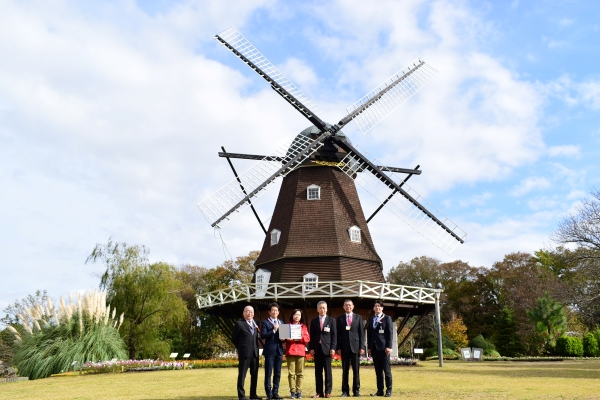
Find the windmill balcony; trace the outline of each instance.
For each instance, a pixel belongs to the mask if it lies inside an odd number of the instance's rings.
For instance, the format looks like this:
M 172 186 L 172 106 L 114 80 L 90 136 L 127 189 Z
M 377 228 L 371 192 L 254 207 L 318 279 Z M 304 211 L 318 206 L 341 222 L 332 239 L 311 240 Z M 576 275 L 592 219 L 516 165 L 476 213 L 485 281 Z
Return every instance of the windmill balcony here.
M 414 304 L 426 304 L 431 305 L 435 304 L 435 294 L 442 291 L 438 289 L 399 285 L 387 283 L 364 281 L 358 280 L 354 281 L 337 281 L 325 282 L 319 281 L 316 285 L 302 282 L 262 283 L 243 284 L 205 293 L 200 293 L 196 295 L 198 307 L 203 310 L 223 305 L 241 302 L 298 300 L 319 299 L 337 299 L 341 300 L 346 298 L 379 299 L 393 303 Z

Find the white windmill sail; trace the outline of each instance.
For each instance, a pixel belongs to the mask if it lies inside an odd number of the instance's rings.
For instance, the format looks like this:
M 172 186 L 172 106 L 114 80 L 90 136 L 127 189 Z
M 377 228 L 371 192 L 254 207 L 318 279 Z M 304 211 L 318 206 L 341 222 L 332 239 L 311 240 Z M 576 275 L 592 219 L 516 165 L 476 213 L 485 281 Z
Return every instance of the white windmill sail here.
M 285 143 L 270 155 L 255 163 L 248 169 L 239 175 L 240 182 L 237 178 L 233 179 L 217 191 L 197 204 L 205 217 L 214 226 L 223 227 L 231 219 L 250 205 L 250 201 L 238 204 L 252 192 L 259 189 L 249 200 L 258 198 L 270 188 L 275 179 L 270 179 L 288 162 L 314 142 L 312 139 L 303 135 L 298 135 L 293 141 Z M 320 143 L 291 165 L 277 176 L 285 176 L 323 145 Z M 235 212 L 229 214 L 226 218 L 218 221 L 227 213 L 236 207 Z
M 298 100 L 314 114 L 317 115 L 321 113 L 321 109 L 280 71 L 249 41 L 233 26 L 217 35 L 217 37 L 223 40 L 250 61 L 293 96 Z
M 450 254 L 460 242 L 454 235 L 464 241 L 468 238 L 466 233 L 415 191 L 406 184 L 403 184 L 402 189 L 411 197 L 419 203 L 446 226 L 449 230 L 446 230 L 401 194 L 396 192 L 390 199 L 393 190 L 376 176 L 365 169 L 361 160 L 352 154 L 348 154 L 338 165 L 341 170 L 353 179 L 355 183 L 361 187 L 380 203 L 385 203 L 385 207 L 431 242 L 448 254 Z M 388 171 L 382 171 L 396 182 L 400 182 L 405 176 Z M 367 152 L 360 148 L 360 152 L 367 157 Z M 368 157 L 372 163 L 377 164 L 375 159 Z
M 359 112 L 351 117 L 362 134 L 366 133 L 424 86 L 437 74 L 436 70 L 421 59 L 417 58 L 412 63 L 400 70 L 345 110 L 351 115 L 357 111 Z M 366 104 L 366 108 L 360 111 Z

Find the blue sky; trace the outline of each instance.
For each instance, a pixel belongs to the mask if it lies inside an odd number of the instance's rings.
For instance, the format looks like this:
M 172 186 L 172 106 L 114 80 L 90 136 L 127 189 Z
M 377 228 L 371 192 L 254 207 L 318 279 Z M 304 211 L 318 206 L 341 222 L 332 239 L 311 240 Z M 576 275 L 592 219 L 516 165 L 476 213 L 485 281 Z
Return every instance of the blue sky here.
M 203 218 L 195 204 L 233 178 L 225 161 L 216 156 L 222 144 L 230 151 L 265 154 L 307 127 L 307 122 L 242 63 L 211 37 L 233 25 L 324 110 L 323 119 L 336 122 L 353 102 L 418 56 L 440 71 L 437 78 L 364 137 L 350 124 L 343 131 L 380 161 L 399 167 L 421 166 L 423 173 L 409 184 L 467 232 L 470 240 L 448 256 L 384 211 L 369 226 L 385 269 L 424 254 L 446 261 L 461 259 L 475 266 L 490 266 L 511 251 L 533 251 L 552 244 L 548 238 L 556 225 L 594 187 L 599 188 L 600 75 L 598 71 L 599 5 L 589 1 L 393 1 L 285 2 L 260 0 L 233 2 L 212 1 L 196 2 L 70 2 L 0 1 L 0 201 L 0 308 L 40 288 L 56 296 L 97 286 L 101 266 L 83 263 L 96 243 L 105 243 L 108 239 L 148 245 L 153 260 L 216 266 L 230 253 L 234 257 L 261 247 L 263 236 L 249 209 L 221 230 L 222 243 Z M 276 187 L 256 203 L 262 218 L 268 220 L 277 192 Z M 365 214 L 377 206 L 364 197 Z M 251 166 L 245 161 L 236 161 L 238 171 Z

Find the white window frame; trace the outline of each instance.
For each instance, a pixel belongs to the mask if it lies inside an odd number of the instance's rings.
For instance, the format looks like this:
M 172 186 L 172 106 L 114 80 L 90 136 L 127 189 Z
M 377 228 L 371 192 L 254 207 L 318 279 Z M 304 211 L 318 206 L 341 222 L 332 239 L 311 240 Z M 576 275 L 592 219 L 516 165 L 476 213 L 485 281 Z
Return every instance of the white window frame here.
M 313 184 L 312 184 L 307 187 L 307 200 L 320 200 L 320 186 Z M 316 193 L 316 197 L 315 198 L 314 193 Z M 312 195 L 311 197 L 311 193 L 312 191 Z M 315 190 L 316 188 L 316 192 Z
M 357 226 L 353 226 L 348 229 L 350 240 L 350 241 L 358 243 L 361 243 L 361 229 Z
M 273 246 L 278 244 L 280 239 L 281 233 L 281 231 L 277 229 L 273 229 L 270 234 L 270 245 Z
M 318 288 L 318 277 L 316 274 L 312 273 L 308 273 L 303 276 L 303 286 L 304 290 L 314 290 Z
M 258 297 L 263 297 L 266 293 L 270 279 L 271 271 L 265 269 L 259 268 L 255 273 L 255 281 L 256 293 Z

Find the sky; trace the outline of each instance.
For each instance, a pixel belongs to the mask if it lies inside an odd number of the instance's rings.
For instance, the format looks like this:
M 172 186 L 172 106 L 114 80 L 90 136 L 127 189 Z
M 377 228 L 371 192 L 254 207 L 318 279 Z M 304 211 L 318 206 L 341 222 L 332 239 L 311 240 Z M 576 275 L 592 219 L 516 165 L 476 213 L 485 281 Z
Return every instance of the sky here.
M 43 288 L 54 297 L 98 286 L 102 265 L 84 262 L 95 246 L 111 240 L 148 246 L 151 260 L 212 267 L 262 247 L 264 235 L 249 209 L 215 232 L 195 205 L 234 178 L 225 160 L 216 156 L 222 145 L 230 152 L 268 154 L 311 124 L 284 101 L 265 82 L 212 37 L 234 25 L 324 112 L 319 117 L 333 123 L 345 115 L 346 108 L 418 56 L 440 72 L 429 84 L 364 136 L 351 123 L 344 128 L 345 134 L 385 165 L 410 168 L 420 164 L 424 174 L 410 179 L 410 186 L 468 233 L 468 241 L 448 256 L 387 211 L 380 212 L 368 226 L 386 272 L 401 261 L 424 255 L 447 261 L 461 260 L 477 267 L 489 267 L 513 251 L 531 252 L 554 245 L 549 238 L 558 223 L 594 188 L 600 188 L 600 73 L 598 69 L 600 4 L 588 1 L 469 1 L 433 0 L 294 2 L 269 0 L 221 1 L 0 1 L 0 308 Z M 278 191 L 277 184 L 255 204 L 262 219 L 268 223 Z M 359 190 L 366 216 L 377 207 Z M 251 167 L 251 161 L 233 160 L 239 172 Z

